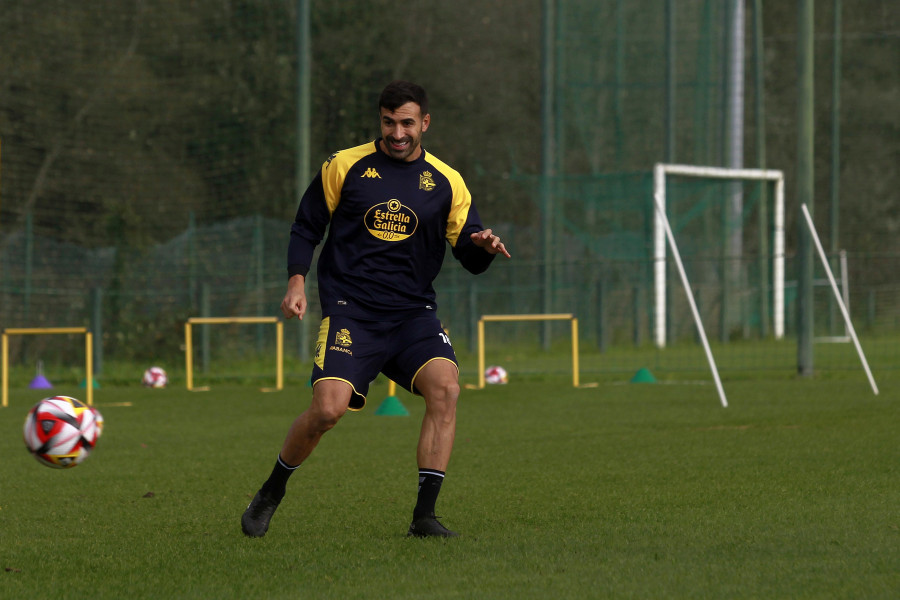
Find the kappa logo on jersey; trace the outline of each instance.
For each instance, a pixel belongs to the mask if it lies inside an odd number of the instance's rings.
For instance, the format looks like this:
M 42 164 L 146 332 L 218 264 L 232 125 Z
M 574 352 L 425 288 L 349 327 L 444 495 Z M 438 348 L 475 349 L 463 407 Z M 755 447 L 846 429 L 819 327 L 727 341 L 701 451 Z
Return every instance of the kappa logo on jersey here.
M 394 242 L 405 240 L 415 232 L 418 224 L 418 217 L 411 209 L 405 206 L 397 199 L 392 199 L 387 202 L 375 205 L 368 210 L 364 218 L 366 228 L 372 235 L 381 240 Z
M 370 167 L 360 176 L 363 178 L 381 178 L 380 174 L 379 174 L 375 168 Z
M 419 189 L 427 191 L 432 191 L 436 186 L 436 184 L 432 177 L 432 173 L 427 170 L 420 174 L 420 178 Z
M 338 152 L 336 152 L 329 156 L 325 163 L 325 167 L 327 168 L 338 154 Z

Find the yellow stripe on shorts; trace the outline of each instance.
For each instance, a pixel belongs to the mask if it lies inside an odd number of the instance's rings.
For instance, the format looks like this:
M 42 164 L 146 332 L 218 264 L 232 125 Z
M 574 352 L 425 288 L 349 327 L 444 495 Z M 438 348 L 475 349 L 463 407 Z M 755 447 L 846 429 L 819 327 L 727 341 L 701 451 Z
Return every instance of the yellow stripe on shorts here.
M 324 369 L 324 362 L 325 350 L 330 323 L 330 317 L 324 317 L 318 335 L 316 349 L 314 359 L 315 364 L 321 369 Z

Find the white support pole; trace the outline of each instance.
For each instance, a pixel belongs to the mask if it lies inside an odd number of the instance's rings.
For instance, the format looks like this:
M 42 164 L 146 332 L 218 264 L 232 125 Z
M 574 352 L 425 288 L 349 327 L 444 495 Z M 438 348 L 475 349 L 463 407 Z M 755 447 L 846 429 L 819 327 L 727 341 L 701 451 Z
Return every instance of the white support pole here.
M 878 395 L 879 391 L 868 364 L 851 321 L 850 316 L 845 305 L 828 262 L 810 214 L 806 204 L 802 204 L 801 209 L 829 281 L 836 299 L 843 315 L 847 329 L 851 336 L 862 364 L 871 386 L 874 394 Z
M 727 408 L 728 404 L 715 362 L 704 330 L 690 285 L 686 275 L 674 237 L 663 206 L 655 202 L 656 209 L 659 215 L 672 251 L 676 266 L 680 275 L 687 298 L 689 304 L 711 369 L 722 406 Z
M 662 224 L 666 209 L 665 184 L 665 164 L 656 164 L 654 170 L 654 203 L 657 208 L 654 212 L 653 229 L 654 261 L 653 265 L 654 275 L 654 340 L 657 347 L 662 348 L 666 346 L 666 247 L 665 228 Z

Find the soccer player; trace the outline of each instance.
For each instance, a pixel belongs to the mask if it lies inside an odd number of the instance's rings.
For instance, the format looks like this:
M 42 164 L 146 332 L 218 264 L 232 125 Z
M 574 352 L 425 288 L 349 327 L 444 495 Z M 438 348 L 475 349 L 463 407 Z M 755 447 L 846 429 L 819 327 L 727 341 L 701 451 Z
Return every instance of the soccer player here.
M 318 285 L 323 318 L 318 336 L 312 375 L 312 403 L 291 425 L 272 472 L 242 515 L 242 531 L 251 538 L 266 534 L 271 518 L 284 495 L 288 479 L 314 449 L 324 433 L 333 428 L 347 410 L 359 411 L 365 406 L 369 383 L 381 372 L 406 389 L 424 398 L 425 410 L 417 450 L 419 477 L 418 495 L 408 535 L 419 537 L 453 537 L 458 535 L 438 522 L 434 511 L 454 442 L 459 383 L 456 356 L 437 316 L 433 281 L 441 268 L 447 243 L 463 266 L 475 275 L 486 270 L 497 254 L 511 257 L 498 235 L 483 227 L 461 175 L 420 146 L 431 119 L 425 90 L 412 82 L 392 81 L 379 98 L 380 139 L 332 154 L 322 167 L 301 199 L 288 246 L 288 287 L 280 308 L 286 318 L 303 318 L 307 308 L 305 281 L 316 247 L 329 231 L 318 261 Z

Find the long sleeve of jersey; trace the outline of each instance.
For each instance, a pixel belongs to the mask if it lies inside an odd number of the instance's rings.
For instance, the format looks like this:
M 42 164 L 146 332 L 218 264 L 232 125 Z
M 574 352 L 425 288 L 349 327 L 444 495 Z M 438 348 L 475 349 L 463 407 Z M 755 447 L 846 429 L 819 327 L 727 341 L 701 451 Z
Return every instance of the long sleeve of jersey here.
M 298 274 L 306 276 L 310 268 L 315 249 L 324 237 L 330 218 L 324 198 L 324 191 L 320 172 L 313 180 L 304 195 L 291 228 L 288 250 L 288 277 Z
M 456 244 L 452 246 L 453 256 L 469 271 L 474 274 L 479 274 L 487 270 L 493 260 L 496 256 L 475 245 L 471 240 L 471 234 L 484 230 L 474 206 L 470 206 L 467 225 L 463 227 Z
M 425 152 L 414 162 L 395 161 L 379 150 L 377 141 L 336 153 L 325 162 L 304 194 L 292 227 L 288 252 L 288 273 L 307 275 L 316 246 L 325 238 L 316 269 L 323 315 L 344 314 L 364 319 L 380 319 L 386 316 L 399 317 L 436 309 L 433 281 L 441 268 L 447 244 L 451 247 L 453 255 L 467 270 L 477 274 L 486 270 L 495 256 L 472 243 L 470 235 L 484 228 L 461 176 L 440 160 Z

